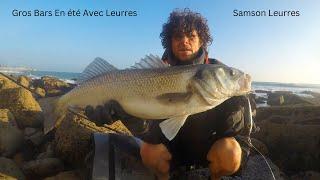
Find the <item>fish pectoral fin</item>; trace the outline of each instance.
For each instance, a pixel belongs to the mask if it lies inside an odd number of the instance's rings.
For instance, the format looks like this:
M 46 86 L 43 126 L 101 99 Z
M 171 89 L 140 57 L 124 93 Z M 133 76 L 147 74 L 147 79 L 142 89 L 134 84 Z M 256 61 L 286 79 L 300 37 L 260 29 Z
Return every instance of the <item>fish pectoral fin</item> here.
M 109 63 L 105 60 L 99 57 L 96 57 L 93 62 L 90 63 L 80 75 L 79 79 L 77 81 L 78 84 L 80 84 L 94 77 L 98 76 L 107 72 L 114 71 L 118 70 L 118 69 Z
M 168 119 L 160 123 L 159 125 L 163 134 L 164 134 L 167 139 L 171 141 L 177 134 L 179 131 L 181 127 L 182 127 L 186 120 L 189 115 L 182 115 L 180 116 L 176 116 Z
M 192 95 L 192 92 L 187 92 L 185 93 L 166 93 L 158 96 L 155 98 L 161 102 L 161 103 L 169 105 L 169 104 L 182 103 L 187 103 L 190 99 Z

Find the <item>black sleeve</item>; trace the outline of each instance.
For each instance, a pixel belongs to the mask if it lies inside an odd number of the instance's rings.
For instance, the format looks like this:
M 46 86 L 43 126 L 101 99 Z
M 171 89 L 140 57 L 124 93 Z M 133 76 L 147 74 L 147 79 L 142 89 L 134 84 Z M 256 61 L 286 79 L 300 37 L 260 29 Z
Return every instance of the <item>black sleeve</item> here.
M 229 99 L 220 105 L 216 107 L 217 121 L 218 121 L 217 126 L 217 136 L 220 137 L 228 137 L 235 136 L 239 134 L 240 134 L 244 127 L 244 110 L 247 100 L 245 96 L 237 96 Z
M 156 144 L 165 143 L 163 144 L 169 143 L 169 141 L 164 135 L 161 130 L 160 126 L 158 125 L 163 121 L 161 120 L 150 120 L 148 126 L 148 131 L 139 137 L 142 139 L 142 140 L 148 143 L 152 144 Z

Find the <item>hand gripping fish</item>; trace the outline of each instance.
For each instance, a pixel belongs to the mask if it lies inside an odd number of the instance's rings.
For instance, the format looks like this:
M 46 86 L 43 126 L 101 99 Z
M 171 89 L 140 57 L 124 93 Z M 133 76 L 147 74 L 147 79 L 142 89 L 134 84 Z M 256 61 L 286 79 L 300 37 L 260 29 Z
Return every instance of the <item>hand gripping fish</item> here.
M 45 134 L 59 124 L 64 117 L 69 106 L 74 107 L 83 108 L 88 105 L 95 106 L 103 104 L 111 100 L 116 100 L 128 114 L 144 119 L 155 120 L 165 120 L 160 123 L 160 128 L 167 139 L 172 140 L 176 135 L 185 122 L 188 116 L 211 109 L 233 96 L 237 96 L 247 94 L 251 89 L 251 77 L 248 75 L 236 69 L 224 65 L 206 64 L 175 66 L 170 66 L 162 62 L 158 56 L 148 55 L 129 69 L 119 70 L 101 58 L 96 58 L 84 71 L 80 77 L 78 86 L 55 101 L 53 105 L 54 108 L 51 113 L 45 120 L 52 123 L 45 123 Z

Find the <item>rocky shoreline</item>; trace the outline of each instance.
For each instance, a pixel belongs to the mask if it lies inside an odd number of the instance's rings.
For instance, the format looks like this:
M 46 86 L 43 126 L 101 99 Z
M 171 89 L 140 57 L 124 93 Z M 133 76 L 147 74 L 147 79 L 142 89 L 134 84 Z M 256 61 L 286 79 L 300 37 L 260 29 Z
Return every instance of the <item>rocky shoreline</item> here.
M 42 106 L 48 102 L 48 97 L 56 97 L 69 91 L 76 86 L 52 77 L 45 76 L 40 79 L 33 80 L 25 76 L 11 77 L 21 85 L 18 85 L 0 74 L 0 179 L 44 179 L 48 180 L 59 179 L 88 179 L 90 175 L 90 166 L 88 162 L 88 156 L 92 154 L 91 137 L 92 132 L 103 132 L 116 133 L 105 127 L 97 127 L 94 123 L 69 112 L 58 128 L 45 135 L 43 131 L 43 123 L 46 116 L 42 111 Z M 253 134 L 253 144 L 264 154 L 268 157 L 278 179 L 320 179 L 320 94 L 313 92 L 305 92 L 311 96 L 301 97 L 290 92 L 265 92 L 268 98 L 263 98 L 253 95 L 257 103 L 266 103 L 270 106 L 257 108 L 255 120 L 261 130 Z M 260 156 L 253 152 L 245 169 L 240 177 L 227 177 L 223 179 L 269 179 L 270 175 L 267 169 L 259 168 L 262 161 Z M 119 120 L 109 126 L 126 134 L 132 133 Z M 189 173 L 185 179 L 201 179 L 200 173 Z M 257 90 L 260 94 L 263 90 Z

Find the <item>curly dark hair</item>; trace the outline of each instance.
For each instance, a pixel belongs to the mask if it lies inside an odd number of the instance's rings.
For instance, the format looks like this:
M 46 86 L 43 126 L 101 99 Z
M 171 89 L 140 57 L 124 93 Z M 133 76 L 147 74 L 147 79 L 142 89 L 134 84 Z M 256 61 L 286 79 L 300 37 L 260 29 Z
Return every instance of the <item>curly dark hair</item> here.
M 176 33 L 182 33 L 191 34 L 192 30 L 196 30 L 203 45 L 202 47 L 206 50 L 207 50 L 208 45 L 212 44 L 212 39 L 209 28 L 207 22 L 207 21 L 201 14 L 194 12 L 193 12 L 189 9 L 188 8 L 181 10 L 177 9 L 172 12 L 169 17 L 167 23 L 163 24 L 163 28 L 161 33 L 160 34 L 162 45 L 164 49 L 169 50 L 171 49 L 171 42 L 172 36 Z

